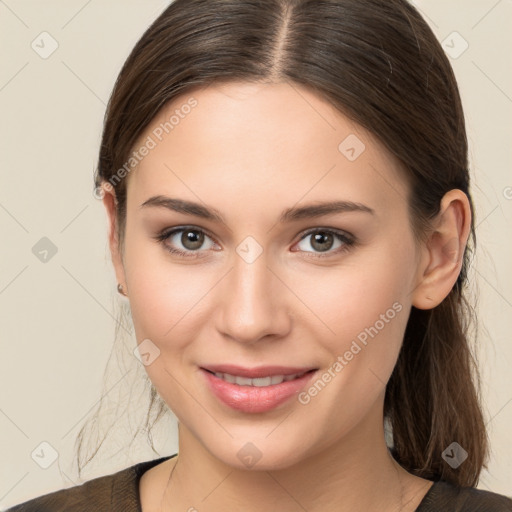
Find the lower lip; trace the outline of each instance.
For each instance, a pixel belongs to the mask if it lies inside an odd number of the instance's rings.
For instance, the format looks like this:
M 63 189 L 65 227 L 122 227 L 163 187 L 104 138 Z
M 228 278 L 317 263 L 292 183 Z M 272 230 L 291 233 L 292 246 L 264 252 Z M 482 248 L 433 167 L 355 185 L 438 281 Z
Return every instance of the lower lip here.
M 268 411 L 287 401 L 303 389 L 316 373 L 316 371 L 311 371 L 305 374 L 301 377 L 290 381 L 283 381 L 282 383 L 263 387 L 247 386 L 230 383 L 201 368 L 201 372 L 204 374 L 210 389 L 223 403 L 234 409 L 248 413 L 259 413 Z

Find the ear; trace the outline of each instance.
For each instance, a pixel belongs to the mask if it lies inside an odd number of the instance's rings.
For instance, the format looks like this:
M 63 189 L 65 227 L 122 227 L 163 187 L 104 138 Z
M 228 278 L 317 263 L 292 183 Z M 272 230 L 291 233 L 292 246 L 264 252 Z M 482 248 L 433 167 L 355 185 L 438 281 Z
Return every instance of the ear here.
M 456 282 L 461 270 L 464 252 L 471 228 L 471 210 L 469 200 L 465 193 L 457 189 L 453 189 L 446 193 L 441 202 L 440 210 L 433 223 L 433 229 L 427 240 L 422 247 L 422 251 L 415 287 L 412 293 L 412 305 L 419 309 L 431 309 L 438 305 L 449 293 Z
M 101 188 L 102 201 L 106 210 L 108 221 L 108 238 L 112 261 L 116 276 L 117 282 L 123 286 L 125 293 L 127 293 L 126 281 L 122 256 L 122 248 L 119 241 L 118 230 L 117 201 L 114 188 L 107 183 L 102 183 Z

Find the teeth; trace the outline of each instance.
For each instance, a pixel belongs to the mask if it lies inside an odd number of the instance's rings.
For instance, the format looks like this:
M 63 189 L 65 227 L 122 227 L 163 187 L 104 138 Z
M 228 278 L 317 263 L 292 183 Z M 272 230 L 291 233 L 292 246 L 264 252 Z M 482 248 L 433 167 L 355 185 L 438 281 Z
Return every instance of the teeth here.
M 226 373 L 215 372 L 215 376 L 224 380 L 227 382 L 237 384 L 237 385 L 248 386 L 262 387 L 279 384 L 285 381 L 289 381 L 301 376 L 305 374 L 306 372 L 299 374 L 285 375 L 280 375 L 258 378 L 250 378 L 238 376 L 231 375 Z

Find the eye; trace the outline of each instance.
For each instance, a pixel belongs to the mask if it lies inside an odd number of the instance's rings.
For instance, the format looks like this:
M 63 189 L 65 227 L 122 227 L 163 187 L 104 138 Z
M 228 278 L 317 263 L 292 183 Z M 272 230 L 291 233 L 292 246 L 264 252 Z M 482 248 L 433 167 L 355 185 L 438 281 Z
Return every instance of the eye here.
M 190 227 L 182 227 L 165 230 L 154 238 L 161 242 L 170 253 L 186 257 L 201 257 L 200 253 L 211 249 L 217 244 L 201 229 L 192 226 Z M 204 248 L 204 244 L 209 240 L 210 241 Z
M 190 257 L 195 258 L 204 257 L 208 254 L 201 254 L 209 250 L 219 250 L 216 242 L 203 229 L 192 226 L 184 226 L 180 227 L 167 229 L 158 234 L 155 239 L 164 245 L 165 249 L 172 254 L 182 257 Z M 355 244 L 355 240 L 353 236 L 337 230 L 322 228 L 313 228 L 304 233 L 301 239 L 296 245 L 299 249 L 292 252 L 299 252 L 313 253 L 311 257 L 325 257 L 347 251 Z M 313 251 L 307 248 L 313 248 Z
M 301 251 L 312 253 L 315 253 L 313 257 L 321 257 L 330 256 L 350 249 L 350 247 L 354 245 L 355 241 L 353 237 L 345 233 L 336 230 L 320 228 L 316 228 L 308 231 L 304 234 L 297 245 Z M 314 250 L 308 250 L 308 247 L 312 247 Z

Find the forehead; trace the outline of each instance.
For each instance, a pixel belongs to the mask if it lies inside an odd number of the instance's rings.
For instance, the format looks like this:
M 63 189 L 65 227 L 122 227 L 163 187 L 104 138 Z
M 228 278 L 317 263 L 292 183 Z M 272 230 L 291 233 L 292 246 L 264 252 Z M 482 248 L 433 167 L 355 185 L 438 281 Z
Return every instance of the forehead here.
M 407 187 L 399 163 L 372 134 L 342 114 L 328 102 L 304 87 L 289 83 L 257 84 L 236 82 L 210 85 L 180 96 L 164 107 L 146 129 L 134 147 L 135 151 L 145 145 L 151 148 L 129 175 L 128 198 L 140 204 L 151 195 L 160 194 L 203 200 L 224 210 L 223 202 L 247 208 L 258 205 L 258 200 L 296 202 L 302 200 L 337 199 L 373 201 L 375 207 L 385 207 L 405 200 Z

